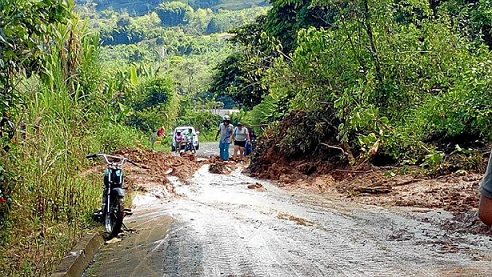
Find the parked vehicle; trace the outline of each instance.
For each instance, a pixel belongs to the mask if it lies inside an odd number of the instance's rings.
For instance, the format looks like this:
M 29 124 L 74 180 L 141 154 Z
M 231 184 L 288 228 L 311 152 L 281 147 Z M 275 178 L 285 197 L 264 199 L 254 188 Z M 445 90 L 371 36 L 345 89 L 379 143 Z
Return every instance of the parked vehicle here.
M 107 233 L 114 236 L 121 232 L 123 224 L 123 219 L 125 215 L 130 215 L 131 211 L 128 209 L 124 209 L 123 201 L 125 196 L 124 186 L 124 174 L 121 168 L 125 162 L 129 162 L 135 164 L 132 160 L 124 157 L 116 156 L 100 153 L 96 153 L 85 156 L 88 158 L 93 158 L 102 157 L 107 164 L 107 168 L 104 171 L 104 177 L 103 181 L 104 185 L 102 197 L 102 202 L 101 209 L 96 211 L 93 216 L 94 220 L 104 224 Z
M 180 132 L 183 136 L 184 138 L 188 132 L 189 128 L 190 129 L 192 134 L 191 139 L 193 146 L 196 152 L 199 148 L 199 138 L 198 140 L 199 131 L 196 131 L 194 127 L 192 126 L 179 126 L 174 129 L 172 136 L 171 151 L 175 151 L 179 153 L 181 149 L 185 151 L 186 145 L 185 143 L 180 143 L 176 141 L 176 133 Z M 188 137 L 183 139 L 187 142 L 191 140 Z M 180 145 L 178 146 L 179 143 Z

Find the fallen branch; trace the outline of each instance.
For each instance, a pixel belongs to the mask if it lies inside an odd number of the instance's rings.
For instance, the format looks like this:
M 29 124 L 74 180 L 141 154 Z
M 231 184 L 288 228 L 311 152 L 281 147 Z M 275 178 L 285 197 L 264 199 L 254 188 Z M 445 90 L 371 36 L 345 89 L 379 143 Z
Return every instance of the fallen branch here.
M 330 145 L 326 143 L 322 143 L 321 141 L 320 145 L 322 145 L 328 148 L 340 150 L 344 155 L 348 155 L 347 154 L 344 149 L 338 146 Z
M 366 187 L 362 188 L 355 188 L 354 191 L 361 193 L 380 194 L 384 194 L 389 193 L 393 190 L 389 187 L 378 187 L 380 188 L 374 187 Z
M 342 172 L 353 173 L 370 173 L 374 171 L 372 170 L 368 170 L 364 171 L 362 170 L 358 170 L 342 169 L 334 169 L 334 171 Z
M 413 179 L 411 180 L 406 181 L 399 183 L 398 183 L 391 185 L 393 187 L 398 186 L 402 186 L 417 182 L 425 180 L 423 179 Z
M 424 180 L 425 179 L 411 179 L 413 180 L 404 181 L 400 183 L 397 183 L 391 184 L 391 180 L 382 180 L 374 183 L 373 186 L 375 187 L 379 186 L 386 185 L 390 187 L 394 187 L 407 185 L 412 183 L 417 182 Z

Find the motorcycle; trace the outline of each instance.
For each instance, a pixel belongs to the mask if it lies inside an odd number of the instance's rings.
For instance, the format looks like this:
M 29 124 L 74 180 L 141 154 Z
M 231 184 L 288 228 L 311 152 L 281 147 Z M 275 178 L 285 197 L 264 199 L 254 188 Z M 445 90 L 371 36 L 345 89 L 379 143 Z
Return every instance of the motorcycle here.
M 193 136 L 187 136 L 185 148 L 184 147 L 185 152 L 187 151 L 191 151 L 192 153 L 196 153 L 196 149 L 194 145 L 193 138 Z
M 104 186 L 101 209 L 93 213 L 93 218 L 96 222 L 103 223 L 107 233 L 113 236 L 117 236 L 121 232 L 123 224 L 123 219 L 126 215 L 130 215 L 132 214 L 130 209 L 125 209 L 123 203 L 125 193 L 123 185 L 124 183 L 124 174 L 121 168 L 126 161 L 136 165 L 132 160 L 127 158 L 100 153 L 93 154 L 90 154 L 85 157 L 89 159 L 99 157 L 103 157 L 108 167 L 104 171 Z
M 194 146 L 193 139 L 193 138 L 194 137 L 185 135 L 181 141 L 179 141 L 178 146 L 177 148 L 176 146 L 176 153 L 179 154 L 180 154 L 182 150 L 184 152 L 191 151 L 192 153 L 196 153 L 196 147 Z
M 179 155 L 181 151 L 182 150 L 186 150 L 187 142 L 187 140 L 183 138 L 181 141 L 177 142 L 176 153 Z

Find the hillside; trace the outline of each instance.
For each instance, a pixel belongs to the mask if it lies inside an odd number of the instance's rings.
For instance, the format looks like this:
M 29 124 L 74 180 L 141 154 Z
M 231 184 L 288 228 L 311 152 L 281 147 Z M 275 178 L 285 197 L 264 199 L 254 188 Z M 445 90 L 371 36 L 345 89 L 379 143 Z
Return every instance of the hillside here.
M 143 15 L 155 9 L 161 2 L 171 2 L 173 1 L 159 0 L 101 0 L 76 0 L 77 5 L 86 6 L 91 6 L 95 5 L 96 9 L 99 11 L 110 9 L 117 11 L 122 11 L 124 10 L 133 15 Z M 269 1 L 263 0 L 196 0 L 198 1 L 190 0 L 183 0 L 178 2 L 183 2 L 189 5 L 195 9 L 202 8 L 210 8 L 213 10 L 223 9 L 230 10 L 238 10 L 255 6 L 264 6 L 269 5 Z

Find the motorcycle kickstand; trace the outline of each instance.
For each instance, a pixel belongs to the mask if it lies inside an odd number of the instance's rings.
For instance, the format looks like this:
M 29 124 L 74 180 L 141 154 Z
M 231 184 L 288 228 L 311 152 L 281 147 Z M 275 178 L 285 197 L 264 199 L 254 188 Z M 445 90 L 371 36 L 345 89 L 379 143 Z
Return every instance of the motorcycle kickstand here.
M 122 229 L 126 232 L 133 232 L 134 230 L 135 229 L 131 229 L 127 227 L 123 222 L 122 225 L 123 228 Z

